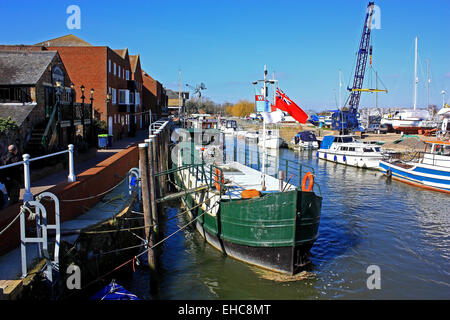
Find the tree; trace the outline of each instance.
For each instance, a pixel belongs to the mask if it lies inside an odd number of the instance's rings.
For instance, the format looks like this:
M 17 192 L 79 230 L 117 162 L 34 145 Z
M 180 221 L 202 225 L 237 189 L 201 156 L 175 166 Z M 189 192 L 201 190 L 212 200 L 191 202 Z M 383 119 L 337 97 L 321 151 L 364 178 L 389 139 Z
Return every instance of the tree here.
M 252 113 L 254 112 L 255 107 L 254 103 L 247 100 L 239 100 L 235 105 L 231 106 L 227 106 L 225 110 L 227 114 L 237 117 L 244 117 L 248 116 Z

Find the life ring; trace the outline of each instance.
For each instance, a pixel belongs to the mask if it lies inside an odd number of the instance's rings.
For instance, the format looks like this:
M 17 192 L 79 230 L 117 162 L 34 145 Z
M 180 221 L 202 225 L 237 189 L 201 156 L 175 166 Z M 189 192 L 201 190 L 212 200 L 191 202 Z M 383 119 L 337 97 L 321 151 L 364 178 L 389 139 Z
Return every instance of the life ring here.
M 218 191 L 221 191 L 221 188 L 219 182 L 219 178 L 221 181 L 222 186 L 224 183 L 224 178 L 221 172 L 217 167 L 215 170 L 215 186 Z
M 309 192 L 312 190 L 314 183 L 314 176 L 311 172 L 307 172 L 304 177 L 302 181 L 302 191 Z M 309 181 L 309 183 L 307 187 L 306 186 L 307 181 Z

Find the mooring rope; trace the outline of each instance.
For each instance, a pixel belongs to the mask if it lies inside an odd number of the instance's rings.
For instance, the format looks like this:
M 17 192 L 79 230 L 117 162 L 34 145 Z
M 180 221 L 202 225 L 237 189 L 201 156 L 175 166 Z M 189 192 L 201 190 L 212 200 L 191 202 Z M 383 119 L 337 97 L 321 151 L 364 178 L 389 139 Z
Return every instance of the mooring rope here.
M 207 210 L 202 213 L 180 228 L 171 234 L 155 244 L 137 255 L 136 254 L 133 258 L 126 261 L 115 268 L 96 279 L 90 282 L 85 286 L 81 289 L 85 289 L 91 285 L 101 280 L 112 273 L 123 267 L 131 262 L 135 263 L 134 262 L 139 257 L 163 243 L 176 234 L 181 231 L 194 222 L 213 208 L 219 203 L 220 203 L 220 200 L 218 200 Z

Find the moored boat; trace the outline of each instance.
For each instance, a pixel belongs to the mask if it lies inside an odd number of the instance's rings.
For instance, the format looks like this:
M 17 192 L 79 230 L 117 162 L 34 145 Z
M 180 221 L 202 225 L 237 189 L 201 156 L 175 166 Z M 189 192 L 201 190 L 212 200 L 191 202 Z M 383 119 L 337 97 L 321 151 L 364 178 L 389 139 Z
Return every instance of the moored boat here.
M 174 164 L 176 168 L 175 181 L 180 190 L 192 189 L 201 186 L 208 186 L 203 192 L 187 193 L 182 200 L 188 211 L 189 217 L 196 220 L 196 229 L 206 241 L 226 255 L 253 265 L 281 273 L 294 274 L 310 262 L 309 252 L 318 235 L 322 198 L 313 191 L 314 185 L 312 174 L 307 174 L 305 188 L 301 188 L 268 175 L 264 175 L 264 183 L 261 183 L 262 172 L 237 162 L 223 163 L 219 161 L 207 164 L 197 159 L 197 164 L 185 163 L 181 153 Z M 192 159 L 197 155 L 191 154 Z
M 426 141 L 425 151 L 418 154 L 417 158 L 410 161 L 403 161 L 393 159 L 389 161 L 380 161 L 380 170 L 389 177 L 416 186 L 432 190 L 450 193 L 450 141 Z
M 368 168 L 375 169 L 379 167 L 379 162 L 384 156 L 382 152 L 381 147 L 375 144 L 364 143 L 356 139 L 356 137 L 351 135 L 340 135 L 334 136 L 330 135 L 323 138 L 320 149 L 318 150 L 316 154 L 318 158 L 342 164 L 364 168 Z
M 309 149 L 309 150 L 313 149 L 317 149 L 319 148 L 319 144 L 315 135 L 312 131 L 305 131 L 301 132 L 298 132 L 294 137 L 291 142 L 293 145 L 302 149 Z
M 281 147 L 283 145 L 284 141 L 279 135 L 279 134 L 278 130 L 269 129 L 271 130 L 267 130 L 265 136 L 264 134 L 260 134 L 258 140 L 258 146 L 267 148 L 272 149 L 277 149 Z

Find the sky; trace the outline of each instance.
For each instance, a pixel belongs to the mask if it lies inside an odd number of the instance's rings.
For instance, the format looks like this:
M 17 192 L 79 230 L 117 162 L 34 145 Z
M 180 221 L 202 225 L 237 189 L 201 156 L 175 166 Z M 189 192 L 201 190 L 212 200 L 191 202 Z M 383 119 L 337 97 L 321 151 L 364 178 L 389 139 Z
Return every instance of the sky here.
M 128 48 L 130 54 L 140 54 L 142 68 L 167 88 L 178 90 L 178 78 L 180 69 L 183 90 L 189 90 L 186 84 L 194 86 L 203 82 L 207 88 L 202 95 L 218 103 L 233 102 L 243 99 L 254 100 L 254 88 L 251 82 L 262 78 L 265 63 L 270 74 L 274 73 L 281 89 L 302 108 L 317 111 L 336 108 L 339 98 L 339 70 L 342 70 L 342 101 L 348 97 L 347 86 L 351 86 L 356 58 L 368 1 L 356 0 L 281 0 L 277 1 L 253 0 L 166 0 L 162 1 L 138 0 L 121 1 L 115 0 L 82 1 L 68 0 L 0 0 L 0 44 L 32 44 L 69 34 L 73 34 L 96 46 L 108 46 L 113 49 Z M 379 28 L 372 30 L 373 69 L 366 71 L 365 87 L 375 87 L 375 69 L 378 75 L 380 88 L 386 88 L 388 93 L 378 93 L 378 107 L 413 107 L 414 39 L 418 35 L 418 107 L 425 107 L 427 103 L 427 58 L 430 66 L 430 104 L 442 105 L 442 90 L 448 92 L 445 97 L 446 102 L 450 102 L 450 0 L 380 0 L 374 2 L 379 8 Z M 70 15 L 65 11 L 70 5 L 78 5 L 81 11 L 81 29 L 68 29 L 66 22 Z M 374 93 L 362 93 L 360 107 L 376 107 L 376 98 Z

